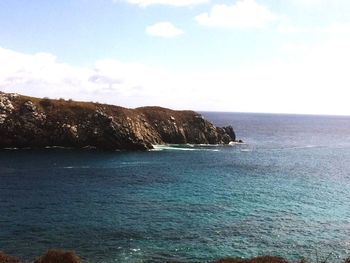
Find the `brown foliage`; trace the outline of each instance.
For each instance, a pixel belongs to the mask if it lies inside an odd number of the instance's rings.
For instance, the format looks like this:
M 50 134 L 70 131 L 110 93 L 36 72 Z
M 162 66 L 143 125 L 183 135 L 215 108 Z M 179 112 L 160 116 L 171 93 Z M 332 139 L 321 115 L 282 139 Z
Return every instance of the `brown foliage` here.
M 267 256 L 259 256 L 261 257 L 257 257 L 249 259 L 230 258 L 222 259 L 214 262 L 216 263 L 289 263 L 284 259 L 279 257 Z
M 44 97 L 44 98 L 39 101 L 41 102 L 39 102 L 42 107 L 47 108 L 53 105 L 52 104 L 52 103 L 50 99 L 46 97 Z
M 46 254 L 42 256 L 33 263 L 81 263 L 81 261 L 79 257 L 73 252 L 69 251 L 57 250 L 49 250 Z
M 9 256 L 4 253 L 0 251 L 0 263 L 20 263 L 19 259 L 18 259 L 14 257 Z

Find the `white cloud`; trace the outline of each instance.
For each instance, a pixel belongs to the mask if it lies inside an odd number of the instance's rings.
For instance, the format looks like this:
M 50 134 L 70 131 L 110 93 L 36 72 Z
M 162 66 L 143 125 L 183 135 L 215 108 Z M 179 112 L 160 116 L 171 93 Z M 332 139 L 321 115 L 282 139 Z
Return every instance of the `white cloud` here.
M 180 29 L 173 25 L 172 23 L 168 22 L 160 22 L 153 25 L 146 27 L 146 32 L 148 35 L 166 38 L 172 38 L 177 37 L 183 34 L 184 32 Z
M 324 7 L 328 9 L 328 8 L 337 7 L 341 5 L 348 5 L 350 1 L 346 0 L 289 0 L 290 3 L 299 7 L 305 8 L 318 7 Z
M 46 96 L 54 98 L 60 97 L 87 100 L 91 100 L 100 99 L 108 93 L 124 96 L 129 95 L 134 85 L 138 85 L 132 79 L 126 78 L 123 72 L 116 72 L 106 71 L 103 65 L 103 61 L 96 62 L 95 67 L 91 68 L 75 67 L 62 63 L 58 63 L 55 56 L 47 53 L 40 53 L 32 55 L 25 54 L 6 49 L 0 47 L 0 90 L 22 93 L 35 96 Z M 129 69 L 133 66 L 125 64 L 125 67 L 120 66 L 118 69 L 128 67 Z
M 290 0 L 291 3 L 298 6 L 307 7 L 313 7 L 311 6 L 319 5 L 325 3 L 325 0 L 305 0 L 307 1 L 303 0 Z M 335 1 L 333 0 L 332 0 L 330 1 Z
M 61 97 L 82 100 L 104 102 L 129 107 L 134 107 L 146 105 L 157 105 L 180 109 L 235 111 L 314 113 L 339 114 L 350 114 L 350 109 L 348 105 L 350 79 L 347 72 L 350 67 L 350 39 L 341 38 L 335 38 L 316 45 L 290 44 L 286 45 L 278 59 L 273 59 L 257 64 L 250 64 L 237 69 L 232 68 L 220 69 L 214 64 L 212 69 L 202 70 L 179 70 L 175 71 L 164 68 L 156 68 L 136 63 L 126 63 L 111 59 L 99 60 L 91 67 L 77 67 L 57 62 L 55 56 L 45 53 L 30 55 L 0 48 L 0 90 L 8 92 L 16 92 L 33 96 L 57 98 Z M 289 54 L 288 59 L 283 58 Z
M 11 92 L 40 97 L 60 98 L 73 99 L 87 101 L 96 101 L 114 104 L 129 107 L 135 107 L 147 105 L 167 105 L 171 106 L 173 99 L 177 100 L 176 94 L 172 94 L 172 81 L 179 78 L 160 68 L 155 68 L 136 63 L 126 63 L 112 59 L 97 60 L 93 67 L 77 67 L 62 63 L 58 63 L 54 55 L 46 53 L 40 53 L 31 55 L 25 54 L 0 47 L 0 91 Z M 165 85 L 169 79 L 171 84 Z
M 308 29 L 304 27 L 300 27 L 283 23 L 282 23 L 277 27 L 277 31 L 280 33 L 288 34 L 299 33 L 307 33 L 309 31 Z
M 257 3 L 255 0 L 240 0 L 233 5 L 228 5 L 222 4 L 214 5 L 209 13 L 203 13 L 195 17 L 195 20 L 201 25 L 211 27 L 236 28 L 240 29 L 249 28 L 263 28 L 270 23 L 275 21 L 279 19 L 277 15 L 272 12 L 266 7 Z
M 310 46 L 304 45 L 306 44 L 298 43 L 288 43 L 283 45 L 282 45 L 280 49 L 281 52 L 290 55 L 288 54 L 295 55 L 306 55 L 310 50 Z
M 350 34 L 350 23 L 341 23 L 337 22 L 339 23 L 333 23 L 325 27 L 318 29 L 320 31 L 324 33 L 333 34 L 339 34 L 345 36 L 349 36 Z
M 350 23 L 344 23 L 336 22 L 338 23 L 333 23 L 325 26 L 319 27 L 321 26 L 315 27 L 303 27 L 291 25 L 290 23 L 281 23 L 277 28 L 277 29 L 279 33 L 292 34 L 302 33 L 315 34 L 325 34 L 329 36 L 340 35 L 344 38 L 345 37 L 350 35 Z
M 160 5 L 179 6 L 177 7 L 186 6 L 192 6 L 201 4 L 209 2 L 209 0 L 126 0 L 128 3 L 137 5 L 143 7 L 145 7 L 153 5 Z M 119 0 L 115 0 L 115 2 L 117 1 Z

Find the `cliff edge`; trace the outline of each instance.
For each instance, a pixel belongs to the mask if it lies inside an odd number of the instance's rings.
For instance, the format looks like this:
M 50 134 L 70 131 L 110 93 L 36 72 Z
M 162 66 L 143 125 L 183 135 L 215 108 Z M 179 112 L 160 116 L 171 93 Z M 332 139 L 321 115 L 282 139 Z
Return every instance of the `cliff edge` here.
M 88 102 L 81 102 L 69 100 L 54 100 L 46 98 L 41 99 L 10 93 L 0 92 L 0 148 L 41 148 L 49 146 L 57 146 L 78 148 L 91 147 L 106 150 L 145 150 L 152 149 L 154 144 L 226 144 L 236 140 L 234 131 L 231 126 L 220 128 L 207 121 L 199 114 L 193 111 L 176 111 L 159 107 L 144 107 L 133 109 L 129 109 L 117 106 Z

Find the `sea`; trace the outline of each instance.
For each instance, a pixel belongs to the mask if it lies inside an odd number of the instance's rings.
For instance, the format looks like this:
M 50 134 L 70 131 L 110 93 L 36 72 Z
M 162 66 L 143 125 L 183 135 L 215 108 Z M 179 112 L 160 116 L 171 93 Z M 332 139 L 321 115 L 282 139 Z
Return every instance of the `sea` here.
M 10 149 L 0 151 L 0 250 L 30 261 L 50 248 L 73 250 L 86 262 L 97 263 L 128 262 L 207 262 L 226 257 L 247 258 L 264 255 L 280 256 L 292 261 L 304 259 L 314 262 L 339 262 L 350 255 L 350 117 L 332 116 L 202 112 L 203 116 L 218 126 L 233 125 L 237 135 L 244 143 L 225 146 L 193 145 L 176 145 L 156 146 L 154 150 L 146 152 L 106 152 L 94 150 L 79 150 L 54 148 L 39 150 L 26 149 L 22 150 Z

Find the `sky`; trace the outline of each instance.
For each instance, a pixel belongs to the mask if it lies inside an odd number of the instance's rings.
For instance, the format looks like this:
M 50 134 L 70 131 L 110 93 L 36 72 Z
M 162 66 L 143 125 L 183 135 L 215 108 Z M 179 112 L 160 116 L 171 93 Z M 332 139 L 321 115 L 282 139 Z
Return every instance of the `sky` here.
M 346 0 L 59 0 L 0 0 L 0 91 L 13 92 L 32 96 L 102 102 L 131 108 L 149 105 L 156 105 L 176 109 L 189 109 L 207 111 L 252 112 L 350 115 L 350 16 L 350 1 Z

